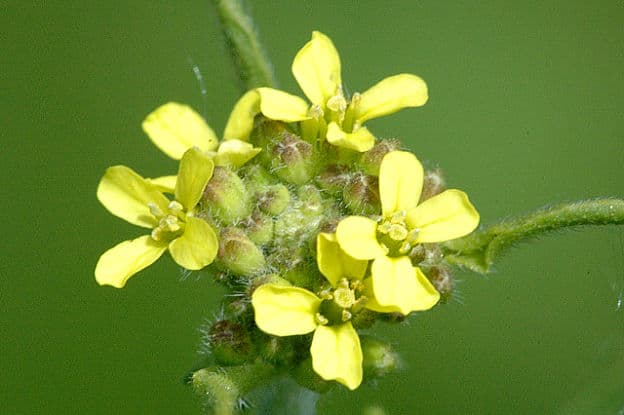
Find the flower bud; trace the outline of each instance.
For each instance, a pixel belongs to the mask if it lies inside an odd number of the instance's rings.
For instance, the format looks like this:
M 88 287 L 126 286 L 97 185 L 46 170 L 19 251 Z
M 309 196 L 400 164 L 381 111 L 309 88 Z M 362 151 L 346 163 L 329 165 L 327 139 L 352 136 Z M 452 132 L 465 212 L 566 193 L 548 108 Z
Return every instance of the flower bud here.
M 277 185 L 267 186 L 257 193 L 257 200 L 258 206 L 263 212 L 274 216 L 280 214 L 287 206 L 290 201 L 290 193 L 287 187 L 278 183 Z
M 209 211 L 217 219 L 228 225 L 233 223 L 250 214 L 251 210 L 251 206 L 249 194 L 245 186 L 239 176 L 233 171 L 226 167 L 218 166 L 214 168 L 213 176 L 208 183 L 204 192 L 203 199 Z
M 243 219 L 240 223 L 241 227 L 252 242 L 258 245 L 263 245 L 271 241 L 273 237 L 273 227 L 274 225 L 272 219 L 258 211 L 254 211 L 248 218 Z
M 221 320 L 214 323 L 210 329 L 208 335 L 212 353 L 218 363 L 224 365 L 238 365 L 243 363 L 248 360 L 252 354 L 252 345 L 250 336 L 247 330 L 241 324 L 227 320 Z
M 265 187 L 275 183 L 275 179 L 261 164 L 247 163 L 240 169 L 238 171 L 242 178 L 248 190 L 251 194 L 259 192 Z
M 372 215 L 377 214 L 381 209 L 380 199 L 378 187 L 379 187 L 377 177 L 360 173 L 356 173 L 352 177 L 343 191 L 343 198 L 346 204 L 352 213 L 357 214 Z
M 367 174 L 378 176 L 380 168 L 381 162 L 386 154 L 390 152 L 400 150 L 402 145 L 398 139 L 384 139 L 382 140 L 378 140 L 372 148 L 362 154 L 358 163 L 361 169 Z
M 348 168 L 343 165 L 333 164 L 328 166 L 320 175 L 316 177 L 316 181 L 321 188 L 332 195 L 340 194 L 350 181 L 351 174 Z
M 302 140 L 292 133 L 284 133 L 283 139 L 275 144 L 272 151 L 273 157 L 271 161 L 271 170 L 284 181 L 295 184 L 303 184 L 311 180 L 315 174 L 315 157 L 312 145 Z
M 249 276 L 254 274 L 261 270 L 265 265 L 265 259 L 263 254 L 259 248 L 248 238 L 242 230 L 230 227 L 222 230 L 219 240 L 219 246 L 218 257 L 221 264 L 230 271 L 237 275 Z
M 395 370 L 399 367 L 399 358 L 390 345 L 380 340 L 368 335 L 361 335 L 360 340 L 363 356 L 363 364 L 364 376 L 368 378 L 381 377 Z
M 440 265 L 432 267 L 427 271 L 426 275 L 436 289 L 440 294 L 440 303 L 446 303 L 450 299 L 453 290 L 455 286 L 455 283 L 451 269 L 449 267 Z
M 422 192 L 420 198 L 420 203 L 442 192 L 446 189 L 445 182 L 444 178 L 440 169 L 436 169 L 429 171 L 427 171 L 424 177 L 423 186 Z

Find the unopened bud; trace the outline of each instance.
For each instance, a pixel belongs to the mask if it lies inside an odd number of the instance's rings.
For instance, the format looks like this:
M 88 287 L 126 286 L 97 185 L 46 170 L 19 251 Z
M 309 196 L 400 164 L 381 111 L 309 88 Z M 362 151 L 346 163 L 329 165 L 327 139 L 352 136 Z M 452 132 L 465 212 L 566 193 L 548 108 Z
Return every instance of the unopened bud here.
M 266 213 L 274 216 L 280 214 L 287 206 L 290 201 L 290 192 L 286 186 L 279 184 L 277 185 L 267 186 L 257 193 L 257 202 L 260 209 Z
M 445 304 L 449 300 L 452 294 L 455 284 L 452 272 L 450 268 L 445 266 L 436 266 L 429 269 L 426 274 L 428 278 L 436 289 L 440 294 L 440 302 Z
M 303 184 L 311 180 L 315 174 L 315 167 L 314 154 L 312 145 L 302 140 L 292 133 L 285 133 L 282 140 L 276 143 L 272 150 L 273 158 L 271 162 L 271 170 L 284 181 L 295 184 Z
M 255 193 L 262 190 L 265 187 L 275 183 L 275 178 L 260 164 L 248 163 L 238 170 L 238 172 L 242 177 L 247 188 L 250 193 Z
M 213 175 L 205 189 L 203 198 L 210 212 L 219 220 L 228 225 L 233 223 L 250 214 L 251 210 L 251 206 L 249 194 L 244 184 L 238 175 L 227 167 L 216 166 L 214 169 Z
M 422 192 L 420 198 L 420 203 L 446 190 L 445 182 L 444 178 L 440 169 L 435 169 L 430 171 L 427 171 L 424 177 L 423 186 Z
M 424 268 L 428 268 L 440 264 L 444 257 L 443 253 L 439 245 L 434 243 L 429 243 L 427 244 L 418 244 L 410 251 L 409 255 L 411 259 L 413 264 Z
M 316 181 L 322 189 L 333 195 L 340 194 L 349 182 L 352 175 L 348 168 L 343 165 L 332 164 L 328 166 L 320 175 L 316 177 Z
M 272 219 L 258 211 L 254 211 L 249 217 L 240 222 L 240 226 L 245 232 L 251 241 L 258 245 L 263 245 L 271 241 L 273 237 L 273 227 L 274 225 Z
M 382 140 L 378 140 L 372 148 L 362 154 L 358 163 L 361 169 L 366 173 L 378 177 L 381 163 L 385 155 L 390 152 L 400 150 L 402 145 L 398 139 L 384 139 Z
M 218 257 L 221 264 L 234 274 L 247 276 L 255 274 L 265 266 L 265 259 L 263 254 L 259 248 L 252 242 L 242 230 L 230 227 L 222 230 L 219 240 L 219 246 Z
M 224 365 L 238 365 L 243 363 L 248 360 L 252 354 L 252 345 L 250 336 L 247 330 L 241 324 L 227 320 L 220 320 L 213 324 L 208 334 L 210 344 L 212 353 L 218 363 Z
M 377 214 L 381 209 L 380 199 L 378 187 L 379 187 L 377 177 L 360 173 L 351 176 L 351 179 L 343 191 L 343 199 L 352 213 L 368 215 Z
M 368 378 L 381 377 L 393 371 L 399 367 L 399 358 L 390 345 L 376 338 L 366 335 L 361 335 L 360 340 L 363 356 L 363 364 L 364 376 Z

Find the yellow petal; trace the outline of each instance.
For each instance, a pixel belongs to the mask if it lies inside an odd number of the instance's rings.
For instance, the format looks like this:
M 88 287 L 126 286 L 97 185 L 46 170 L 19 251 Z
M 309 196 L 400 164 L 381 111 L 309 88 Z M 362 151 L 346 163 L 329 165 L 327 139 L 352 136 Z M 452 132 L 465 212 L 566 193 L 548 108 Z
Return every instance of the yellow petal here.
M 420 77 L 410 74 L 401 74 L 386 78 L 381 81 L 363 93 L 361 95 L 356 111 L 356 119 L 362 123 L 368 120 L 396 112 L 407 107 L 416 107 L 424 105 L 428 99 L 428 93 L 426 84 Z
M 213 262 L 218 250 L 218 240 L 214 230 L 208 223 L 201 219 L 194 217 L 187 217 L 183 234 L 169 243 L 169 252 L 176 263 L 185 268 L 191 270 L 199 270 Z
M 341 278 L 356 279 L 361 279 L 364 275 L 369 261 L 355 259 L 344 252 L 340 247 L 334 234 L 326 233 L 319 233 L 317 237 L 317 261 L 318 267 L 321 272 L 334 287 Z
M 302 288 L 282 286 L 271 284 L 264 284 L 256 289 L 252 295 L 252 305 L 254 309 L 256 325 L 264 332 L 279 336 L 301 335 L 311 332 L 317 327 L 316 316 L 321 300 L 312 293 Z
M 406 315 L 413 311 L 428 310 L 439 301 L 440 295 L 424 275 L 419 268 L 413 267 L 408 257 L 391 258 L 387 257 L 379 257 L 374 260 L 371 268 L 372 278 L 373 301 L 367 301 L 366 308 L 384 312 L 399 312 Z
M 362 378 L 362 351 L 358 335 L 350 322 L 332 326 L 319 326 L 316 330 L 314 334 L 310 351 L 315 372 L 325 380 L 335 380 L 352 390 L 356 389 L 361 384 Z
M 163 176 L 155 178 L 147 178 L 146 181 L 150 184 L 156 187 L 160 192 L 165 193 L 173 194 L 175 189 L 177 179 L 177 175 L 171 175 L 169 176 Z
M 155 262 L 163 253 L 167 248 L 166 244 L 155 241 L 148 235 L 131 240 L 122 242 L 104 253 L 99 259 L 95 271 L 96 282 L 101 285 L 110 285 L 117 288 L 122 288 L 130 277 Z
M 360 152 L 364 152 L 367 151 L 373 147 L 376 138 L 371 134 L 367 128 L 362 127 L 351 133 L 344 132 L 338 125 L 336 122 L 331 122 L 328 126 L 326 137 L 329 143 L 336 146 L 346 148 Z
M 318 31 L 314 31 L 311 40 L 302 47 L 295 57 L 292 66 L 292 71 L 294 76 L 304 93 L 312 103 L 324 107 L 327 100 L 331 97 L 337 94 L 342 85 L 341 78 L 341 67 L 339 55 L 331 39 Z
M 276 89 L 268 88 L 258 88 L 257 90 L 261 98 L 260 108 L 263 115 L 270 119 L 288 122 L 302 121 L 310 118 L 308 114 L 308 104 L 301 98 Z
M 235 105 L 231 113 L 225 128 L 223 138 L 225 140 L 236 139 L 245 141 L 247 140 L 254 126 L 254 118 L 260 111 L 260 96 L 256 90 L 251 90 L 244 94 Z
M 114 166 L 107 169 L 98 186 L 97 193 L 97 198 L 104 206 L 108 210 L 114 215 L 119 217 L 133 224 L 148 228 L 152 228 L 157 225 L 157 221 L 150 211 L 149 204 L 154 204 L 164 211 L 169 202 L 165 196 L 160 193 L 156 187 L 151 185 L 144 179 L 128 167 L 122 166 Z
M 180 162 L 175 191 L 175 199 L 180 202 L 187 211 L 191 211 L 199 201 L 208 182 L 212 176 L 214 168 L 214 163 L 209 157 L 197 148 L 192 148 L 185 152 Z
M 360 216 L 349 216 L 338 223 L 336 231 L 336 238 L 341 247 L 347 254 L 356 259 L 363 260 L 369 260 L 386 254 L 388 250 L 383 248 L 377 240 L 377 222 L 371 219 Z
M 425 201 L 415 208 L 409 211 L 406 218 L 406 223 L 410 229 L 418 229 L 417 242 L 421 243 L 446 241 L 466 235 L 471 232 L 479 225 L 479 214 L 469 200 L 467 195 L 463 192 L 455 189 L 449 189 Z
M 213 160 L 216 166 L 230 166 L 233 168 L 238 168 L 257 155 L 262 149 L 254 147 L 249 143 L 236 139 L 230 139 L 221 143 Z
M 177 160 L 181 158 L 185 151 L 192 147 L 197 147 L 204 151 L 209 151 L 215 149 L 218 143 L 218 139 L 213 131 L 199 114 L 198 114 L 189 106 L 173 102 L 161 106 L 148 115 L 142 123 L 143 129 L 158 148 L 170 157 Z
M 382 210 L 382 216 L 387 217 L 396 212 L 410 209 L 416 206 L 420 197 L 423 183 L 423 167 L 416 157 L 412 153 L 401 151 L 394 151 L 385 155 L 380 166 L 379 183 L 379 187 Z

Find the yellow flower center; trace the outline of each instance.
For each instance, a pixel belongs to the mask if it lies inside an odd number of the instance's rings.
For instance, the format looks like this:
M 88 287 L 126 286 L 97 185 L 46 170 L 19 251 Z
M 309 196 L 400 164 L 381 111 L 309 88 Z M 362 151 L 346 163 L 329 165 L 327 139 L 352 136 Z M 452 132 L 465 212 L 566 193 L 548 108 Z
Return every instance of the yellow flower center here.
M 338 282 L 337 287 L 324 290 L 318 295 L 324 300 L 321 305 L 320 310 L 316 317 L 317 322 L 322 325 L 339 324 L 349 320 L 363 308 L 363 304 L 366 302 L 367 298 L 361 294 L 364 287 L 360 280 L 356 280 L 349 282 L 345 277 Z
M 388 217 L 383 219 L 377 228 L 378 238 L 379 242 L 388 248 L 390 256 L 406 255 L 416 244 L 418 233 L 418 229 L 409 229 L 405 222 L 406 211 L 400 211 L 395 213 Z
M 170 241 L 180 236 L 184 229 L 186 214 L 182 205 L 174 200 L 168 204 L 166 212 L 163 212 L 155 203 L 149 203 L 148 206 L 152 215 L 158 220 L 158 225 L 152 230 L 151 237 L 157 241 Z

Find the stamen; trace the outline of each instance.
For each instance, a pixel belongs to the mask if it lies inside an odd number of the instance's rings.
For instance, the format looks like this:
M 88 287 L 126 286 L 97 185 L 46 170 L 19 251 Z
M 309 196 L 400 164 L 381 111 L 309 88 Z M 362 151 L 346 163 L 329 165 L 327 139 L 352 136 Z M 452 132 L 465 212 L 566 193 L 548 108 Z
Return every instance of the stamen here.
M 321 325 L 326 325 L 330 322 L 329 321 L 326 317 L 321 314 L 317 312 L 315 316 L 317 322 Z
M 352 316 L 351 312 L 347 311 L 348 310 L 343 310 L 342 313 L 342 317 L 341 317 L 343 322 L 345 322 L 351 319 L 352 317 Z
M 151 214 L 157 218 L 164 216 L 164 212 L 160 209 L 158 205 L 152 202 L 149 202 L 147 205 L 149 209 Z
M 184 209 L 183 207 L 178 201 L 174 200 L 169 203 L 168 208 L 173 214 L 176 214 L 180 212 Z
M 339 94 L 334 96 L 328 99 L 328 100 L 326 104 L 328 109 L 335 112 L 340 113 L 344 113 L 347 107 L 347 103 L 343 95 L 341 93 Z
M 168 216 L 161 220 L 161 223 L 159 227 L 163 227 L 172 232 L 175 232 L 181 229 L 180 224 L 179 226 L 178 218 L 172 215 L 168 215 Z

